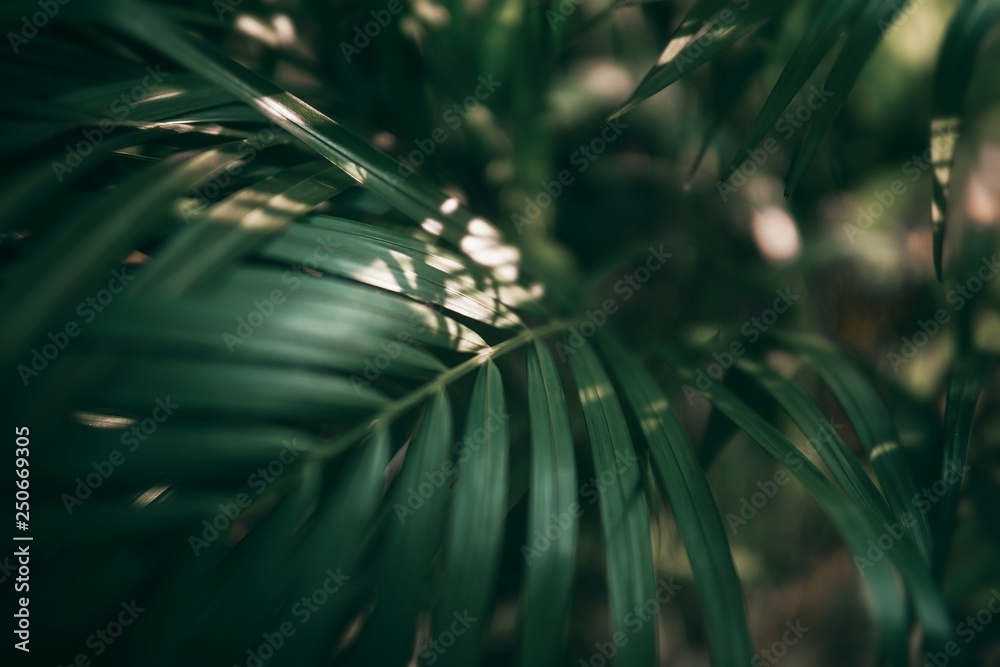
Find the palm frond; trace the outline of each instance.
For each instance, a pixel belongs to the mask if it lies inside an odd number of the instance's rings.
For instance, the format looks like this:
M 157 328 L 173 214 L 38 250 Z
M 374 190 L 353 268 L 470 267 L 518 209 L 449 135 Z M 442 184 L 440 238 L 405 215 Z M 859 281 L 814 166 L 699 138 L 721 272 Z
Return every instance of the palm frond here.
M 645 667 L 664 657 L 661 608 L 677 595 L 666 560 L 654 547 L 661 493 L 680 530 L 701 609 L 713 665 L 745 666 L 754 654 L 741 577 L 706 468 L 737 427 L 787 470 L 825 513 L 858 563 L 891 524 L 905 526 L 890 550 L 864 568 L 886 664 L 906 664 L 912 605 L 929 649 L 941 649 L 954 630 L 938 579 L 951 542 L 960 488 L 951 488 L 934 522 L 917 507 L 919 477 L 880 392 L 842 352 L 817 334 L 775 336 L 704 393 L 712 407 L 707 436 L 698 438 L 670 398 L 671 385 L 694 378 L 693 359 L 711 349 L 707 343 L 681 354 L 673 344 L 651 343 L 615 323 L 591 338 L 580 334 L 587 302 L 544 280 L 557 253 L 535 253 L 534 236 L 510 237 L 457 194 L 411 173 L 337 113 L 337 104 L 308 103 L 232 57 L 206 35 L 234 36 L 233 25 L 144 0 L 76 1 L 59 16 L 67 37 L 40 36 L 22 61 L 1 63 L 20 86 L 5 114 L 12 129 L 0 157 L 18 172 L 0 192 L 3 265 L 0 308 L 14 325 L 0 331 L 9 412 L 30 424 L 49 451 L 32 465 L 38 480 L 37 525 L 53 560 L 72 553 L 74 569 L 53 569 L 53 588 L 93 601 L 42 654 L 61 660 L 124 596 L 141 595 L 148 614 L 122 642 L 122 659 L 154 665 L 242 663 L 265 636 L 285 637 L 269 664 L 466 665 L 512 659 L 527 667 L 557 664 L 584 650 L 577 606 L 584 558 L 598 564 L 603 644 L 623 667 Z M 739 164 L 835 51 L 826 81 L 832 96 L 815 116 L 792 166 L 788 189 L 795 188 L 896 9 L 889 0 L 801 4 L 703 0 L 694 6 L 619 116 L 765 25 L 781 26 L 789 10 L 804 12 L 809 24 L 733 163 Z M 558 54 L 570 31 L 552 29 L 523 2 L 507 0 L 470 19 L 457 2 L 443 3 L 477 41 L 476 62 L 528 82 L 496 106 L 534 128 L 544 76 L 531 63 Z M 951 379 L 942 470 L 964 465 L 985 371 L 971 361 Z M 961 10 L 939 67 L 939 117 L 960 113 L 964 84 L 945 75 L 970 58 L 989 8 L 970 2 Z M 771 350 L 789 353 L 812 368 L 843 409 L 864 455 L 828 428 L 818 401 L 765 357 Z M 446 61 L 467 52 L 463 34 L 413 28 L 423 49 Z M 548 147 L 541 139 L 519 155 L 508 193 L 535 180 Z M 803 452 L 778 425 L 787 417 L 815 447 Z M 132 96 L 125 114 L 107 132 L 105 114 L 121 96 Z M 488 137 L 499 124 L 485 109 L 475 130 Z M 35 6 L 18 0 L 0 11 L 9 20 Z M 396 72 L 399 86 L 421 86 Z

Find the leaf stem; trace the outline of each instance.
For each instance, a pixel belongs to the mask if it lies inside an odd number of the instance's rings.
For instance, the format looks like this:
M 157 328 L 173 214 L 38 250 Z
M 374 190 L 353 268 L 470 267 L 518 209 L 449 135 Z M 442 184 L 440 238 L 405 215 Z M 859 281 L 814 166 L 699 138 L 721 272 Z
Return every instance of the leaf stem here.
M 419 404 L 434 393 L 445 388 L 455 381 L 480 367 L 488 360 L 498 358 L 521 347 L 527 343 L 567 329 L 577 322 L 577 320 L 552 322 L 536 329 L 527 329 L 510 339 L 491 347 L 485 348 L 469 359 L 447 370 L 411 392 L 387 404 L 369 421 L 358 425 L 347 432 L 333 439 L 329 446 L 325 448 L 320 457 L 325 458 L 335 457 L 355 443 L 383 421 L 390 422 L 408 410 Z

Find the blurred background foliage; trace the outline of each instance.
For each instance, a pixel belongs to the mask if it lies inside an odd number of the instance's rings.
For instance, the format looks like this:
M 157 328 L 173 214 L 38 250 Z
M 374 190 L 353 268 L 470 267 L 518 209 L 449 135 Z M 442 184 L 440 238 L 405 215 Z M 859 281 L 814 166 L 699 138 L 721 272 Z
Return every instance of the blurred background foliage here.
M 804 35 L 816 26 L 827 1 L 761 2 L 747 10 L 776 16 L 618 119 L 621 134 L 582 169 L 574 157 L 608 126 L 606 119 L 630 99 L 693 5 L 687 1 L 396 0 L 403 10 L 367 41 L 361 30 L 389 6 L 380 0 L 205 0 L 160 3 L 157 10 L 232 58 L 294 94 L 492 221 L 522 253 L 521 277 L 565 316 L 615 297 L 614 283 L 640 264 L 652 244 L 674 254 L 612 319 L 615 329 L 635 338 L 693 342 L 706 356 L 738 339 L 743 324 L 772 304 L 777 288 L 803 295 L 779 328 L 820 333 L 841 344 L 847 356 L 862 367 L 891 410 L 918 489 L 939 478 L 944 442 L 954 436 L 944 409 L 953 378 L 978 377 L 983 381 L 969 444 L 969 470 L 953 527 L 954 540 L 940 584 L 955 621 L 980 608 L 1000 581 L 1000 415 L 995 374 L 986 374 L 1000 349 L 999 283 L 990 282 L 960 313 L 947 295 L 976 272 L 981 257 L 993 257 L 1000 215 L 997 29 L 988 28 L 982 43 L 960 66 L 970 79 L 956 161 L 940 282 L 935 275 L 932 215 L 933 170 L 927 155 L 931 126 L 940 109 L 950 108 L 937 72 L 946 34 L 961 3 L 914 0 L 880 39 L 815 155 L 787 198 L 786 179 L 807 134 L 812 114 L 806 85 L 787 109 L 810 117 L 802 126 L 777 125 L 767 135 L 779 148 L 743 179 L 720 180 Z M 745 529 L 726 525 L 735 563 L 743 585 L 753 643 L 769 647 L 796 617 L 812 630 L 781 664 L 793 665 L 880 665 L 876 627 L 871 622 L 870 602 L 838 534 L 808 491 L 794 480 Z M 107 42 L 97 27 L 57 22 L 17 57 L 7 53 L 2 66 L 11 88 L 4 112 L 4 159 L 13 171 L 33 163 L 39 141 L 57 150 L 62 141 L 49 129 L 66 107 L 42 106 L 62 95 L 61 105 L 70 105 L 73 92 L 93 90 L 137 71 L 122 53 L 153 63 L 145 46 Z M 739 512 L 740 502 L 775 474 L 775 462 L 701 398 L 687 400 L 676 377 L 668 381 L 683 424 L 696 445 L 721 515 Z M 596 512 L 582 520 L 567 653 L 560 664 L 578 664 L 606 632 L 606 587 Z M 693 586 L 663 608 L 657 630 L 661 665 L 708 665 L 702 611 Z M 521 568 L 507 554 L 498 575 L 500 594 L 484 641 L 483 664 L 510 664 L 517 640 L 517 602 Z M 657 572 L 690 582 L 691 571 L 669 502 L 647 484 Z M 832 424 L 851 424 L 832 391 L 793 354 L 761 348 L 760 355 L 787 377 L 794 377 Z M 729 373 L 725 383 L 799 445 L 805 441 L 770 397 L 758 391 L 745 374 Z M 954 317 L 912 360 L 893 365 L 891 354 L 941 307 Z M 977 636 L 952 665 L 1000 665 L 1000 623 Z M 348 194 L 322 210 L 400 222 L 388 206 L 366 193 Z M 74 49 L 97 53 L 103 69 L 53 65 L 42 49 Z M 119 156 L 112 173 L 87 174 L 76 208 L 132 168 Z M 102 563 L 76 563 L 69 555 L 64 567 L 118 572 L 147 566 L 124 551 Z M 538 206 L 546 185 L 568 169 L 573 179 L 550 206 Z M 62 204 L 50 200 L 34 234 L 54 225 Z M 495 90 L 456 114 L 485 79 L 498 82 Z M 512 544 L 524 533 L 523 513 L 513 512 L 506 529 Z M 864 452 L 852 425 L 837 431 L 855 455 Z M 810 84 L 820 85 L 833 66 L 836 55 L 824 56 Z M 174 137 L 177 146 L 195 150 L 204 139 L 194 134 Z M 16 196 L 3 201 L 14 214 L 32 210 Z M 0 249 L 9 264 L 21 256 L 9 243 Z M 21 194 L 30 175 L 10 173 Z M 275 163 L 290 166 L 302 157 L 277 155 Z M 242 122 L 234 110 L 220 125 Z M 4 16 L 19 16 L 16 2 Z

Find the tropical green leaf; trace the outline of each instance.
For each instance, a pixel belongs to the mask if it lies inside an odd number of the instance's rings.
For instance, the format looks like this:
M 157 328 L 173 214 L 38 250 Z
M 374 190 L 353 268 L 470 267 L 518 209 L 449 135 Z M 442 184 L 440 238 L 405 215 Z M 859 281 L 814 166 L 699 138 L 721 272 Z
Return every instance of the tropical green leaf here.
M 508 418 L 501 376 L 495 365 L 489 360 L 480 372 L 471 396 L 464 437 L 458 449 L 455 486 L 444 556 L 445 566 L 442 597 L 435 612 L 432 636 L 436 637 L 449 630 L 457 620 L 469 627 L 440 658 L 443 666 L 473 664 L 476 660 L 482 637 L 488 624 L 503 537 L 507 482 Z
M 929 646 L 940 647 L 951 636 L 952 626 L 942 595 L 933 582 L 923 557 L 908 541 L 900 539 L 905 533 L 904 522 L 894 526 L 900 537 L 892 536 L 892 526 L 886 525 L 881 516 L 856 505 L 822 472 L 813 464 L 779 431 L 760 416 L 747 408 L 740 399 L 716 382 L 707 390 L 699 391 L 738 425 L 769 454 L 787 468 L 816 500 L 841 534 L 851 549 L 861 560 L 862 572 L 878 566 L 877 572 L 867 572 L 868 576 L 879 576 L 887 579 L 892 575 L 882 568 L 886 558 L 896 567 L 912 595 L 917 612 L 923 624 Z M 688 380 L 693 381 L 694 375 L 673 351 L 658 345 L 654 349 Z M 876 558 L 866 559 L 870 547 L 886 534 L 895 538 L 891 546 Z M 881 589 L 887 589 L 889 584 L 883 583 Z
M 950 550 L 963 479 L 965 474 L 970 438 L 977 405 L 982 389 L 991 366 L 974 357 L 969 357 L 957 366 L 948 388 L 945 413 L 945 429 L 948 436 L 945 444 L 940 479 L 946 482 L 946 489 L 935 525 L 935 571 L 942 574 Z
M 519 663 L 524 667 L 545 667 L 559 661 L 561 641 L 552 641 L 564 635 L 571 599 L 576 553 L 580 502 L 572 432 L 561 382 L 554 361 L 545 345 L 536 341 L 528 350 L 528 396 L 531 420 L 531 464 L 528 529 L 521 552 L 527 565 Z M 549 537 L 556 530 L 556 540 Z
M 932 207 L 935 270 L 939 281 L 942 275 L 945 229 L 948 215 L 948 197 L 957 141 L 963 127 L 968 89 L 974 69 L 972 65 L 983 41 L 1000 16 L 1000 4 L 989 0 L 965 0 L 951 21 L 939 55 L 934 82 L 934 102 L 930 133 L 931 162 L 934 168 L 934 185 Z
M 695 7 L 668 42 L 655 66 L 649 71 L 629 99 L 610 118 L 615 118 L 628 112 L 653 95 L 659 92 L 734 44 L 741 38 L 756 30 L 782 8 L 783 3 L 776 0 L 745 1 L 739 2 L 733 7 L 719 0 L 702 0 Z
M 618 342 L 609 336 L 601 339 L 602 346 L 634 411 L 649 445 L 649 450 L 663 490 L 668 495 L 682 535 L 705 612 L 705 622 L 715 664 L 726 667 L 746 664 L 753 652 L 740 585 L 718 508 L 692 446 L 675 415 L 669 401 L 650 376 L 624 349 Z
M 752 150 L 780 120 L 781 115 L 805 86 L 814 72 L 855 19 L 867 0 L 847 0 L 836 3 L 824 3 L 808 28 L 773 87 L 736 155 L 731 162 L 724 179 L 732 175 L 749 156 Z
M 943 6 L 882 0 L 701 0 L 691 3 L 469 3 L 98 0 L 12 0 L 0 7 L 8 48 L 0 57 L 8 91 L 0 120 L 0 300 L 5 416 L 18 483 L 16 528 L 31 538 L 32 651 L 46 664 L 77 664 L 130 600 L 144 610 L 105 650 L 111 664 L 370 665 L 610 663 L 638 667 L 698 654 L 727 667 L 758 660 L 750 637 L 767 646 L 775 628 L 758 610 L 796 608 L 832 627 L 787 652 L 824 657 L 836 635 L 845 658 L 903 667 L 919 653 L 944 650 L 953 624 L 985 598 L 997 522 L 990 519 L 993 339 L 997 328 L 993 226 L 962 229 L 954 289 L 942 295 L 908 265 L 924 248 L 915 232 L 896 243 L 851 248 L 815 230 L 837 223 L 875 173 L 889 175 L 920 140 L 899 101 L 921 100 L 925 42 Z M 992 88 L 982 69 L 997 2 L 968 0 L 953 17 L 938 63 L 933 106 L 935 261 L 940 275 L 945 201 L 959 130 L 974 162 L 963 181 L 966 206 L 990 215 L 996 198 L 989 170 Z M 835 565 L 845 554 L 825 523 L 804 526 L 802 549 L 766 550 L 749 535 L 731 550 L 718 508 L 733 490 L 708 481 L 705 470 L 740 429 L 793 474 L 840 534 L 868 590 Z M 794 189 L 830 131 L 832 188 L 811 181 L 794 208 L 784 207 L 763 164 L 736 206 L 721 206 L 700 169 L 685 177 L 687 158 L 718 164 L 709 143 L 750 127 L 735 156 L 742 161 L 798 101 L 812 105 L 787 182 Z M 895 318 L 939 300 L 954 306 L 957 333 L 927 345 L 895 377 L 853 360 L 836 346 L 853 345 L 869 360 L 906 325 Z M 632 85 L 631 72 L 665 40 L 668 45 L 617 116 L 714 59 L 717 67 L 658 100 L 657 117 L 641 114 L 613 140 L 597 124 Z M 803 287 L 795 321 L 817 325 L 801 334 L 781 335 L 764 304 L 777 284 Z M 695 369 L 665 341 L 693 340 L 690 359 L 716 353 L 698 382 L 709 402 L 673 403 L 666 392 Z M 856 456 L 820 410 L 828 390 L 865 454 Z M 638 249 L 650 243 L 683 247 L 668 266 L 644 265 Z M 738 475 L 755 454 L 729 449 L 712 474 Z M 908 215 L 910 197 L 892 182 L 894 209 L 877 231 Z M 857 81 L 880 96 L 854 100 L 844 123 L 833 122 Z M 741 334 L 749 354 L 713 350 L 723 331 Z M 738 107 L 777 78 L 755 120 Z M 941 455 L 948 489 L 923 502 Z M 761 527 L 811 516 L 775 506 Z M 949 470 L 982 464 L 965 489 Z M 797 427 L 814 446 L 799 451 L 783 430 Z M 862 261 L 893 280 L 856 280 Z M 899 28 L 908 32 L 871 58 L 883 36 Z M 698 592 L 677 595 L 671 575 Z M 72 606 L 65 618 L 34 612 Z
M 659 603 L 653 569 L 649 519 L 640 482 L 642 464 L 637 457 L 621 408 L 606 372 L 590 346 L 585 343 L 570 354 L 570 362 L 577 384 L 592 450 L 607 560 L 608 590 L 611 608 L 610 633 L 612 643 L 617 647 L 618 663 L 624 667 L 654 664 L 656 652 L 656 615 L 651 619 L 636 614 L 650 599 Z
M 403 664 L 410 659 L 415 633 L 417 616 L 423 606 L 424 592 L 429 583 L 431 562 L 436 552 L 445 527 L 445 511 L 451 494 L 448 479 L 454 468 L 451 459 L 453 440 L 452 407 L 446 392 L 438 392 L 433 397 L 424 415 L 419 429 L 407 446 L 407 456 L 399 478 L 395 480 L 388 500 L 391 513 L 379 550 L 379 570 L 381 575 L 376 606 L 358 642 L 361 655 L 377 664 Z
M 911 463 L 901 445 L 900 439 L 892 418 L 875 389 L 856 366 L 839 354 L 829 342 L 815 336 L 796 336 L 777 339 L 786 342 L 795 352 L 801 352 L 840 402 L 870 461 L 885 496 L 896 517 L 900 518 L 907 514 L 915 518 L 914 524 L 907 527 L 919 551 L 929 560 L 932 552 L 932 539 L 929 520 L 925 512 L 921 511 L 918 499 L 918 488 Z

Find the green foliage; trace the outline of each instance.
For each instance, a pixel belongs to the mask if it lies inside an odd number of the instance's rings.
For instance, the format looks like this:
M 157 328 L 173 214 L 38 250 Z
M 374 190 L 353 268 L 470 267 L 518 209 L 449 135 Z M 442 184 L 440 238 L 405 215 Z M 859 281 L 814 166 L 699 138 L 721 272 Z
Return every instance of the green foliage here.
M 406 4 L 400 13 L 375 3 L 168 3 L 76 0 L 2 63 L 10 82 L 3 159 L 10 173 L 1 192 L 4 329 L 0 333 L 8 422 L 32 429 L 32 533 L 46 570 L 38 586 L 38 653 L 64 662 L 92 649 L 85 640 L 124 599 L 148 609 L 108 652 L 112 664 L 249 664 L 271 646 L 266 664 L 569 664 L 611 645 L 621 667 L 666 664 L 661 624 L 681 602 L 657 597 L 662 582 L 679 575 L 658 547 L 666 515 L 676 521 L 690 568 L 680 597 L 696 601 L 713 666 L 743 667 L 754 655 L 742 578 L 707 463 L 742 433 L 798 480 L 859 564 L 891 526 L 904 526 L 884 555 L 859 568 L 870 591 L 882 664 L 907 664 L 911 631 L 919 626 L 923 650 L 939 651 L 955 633 L 945 583 L 963 487 L 952 484 L 931 515 L 916 503 L 920 489 L 968 463 L 977 405 L 996 354 L 979 346 L 976 332 L 994 311 L 987 292 L 962 314 L 941 433 L 904 447 L 900 414 L 917 405 L 832 342 L 812 312 L 795 313 L 774 330 L 755 329 L 748 354 L 727 352 L 741 321 L 723 298 L 766 304 L 795 272 L 748 260 L 740 241 L 709 243 L 715 222 L 680 236 L 590 214 L 568 242 L 555 210 L 587 209 L 588 196 L 617 197 L 616 176 L 596 165 L 523 232 L 504 220 L 564 168 L 550 99 L 571 74 L 566 55 L 615 13 L 608 10 L 560 21 L 517 0 L 466 10 L 465 3 Z M 669 37 L 665 52 L 615 115 L 641 115 L 641 103 L 732 48 L 747 56 L 742 75 L 755 75 L 762 60 L 745 53 L 759 32 L 792 42 L 791 55 L 724 174 L 730 177 L 822 69 L 832 96 L 817 109 L 789 166 L 788 192 L 801 182 L 898 8 L 887 0 L 785 3 L 700 1 Z M 947 74 L 969 65 L 996 12 L 989 2 L 968 2 L 959 10 L 942 52 L 934 117 L 963 116 L 967 81 Z M 719 312 L 685 308 L 665 320 L 662 284 L 678 279 L 679 268 L 655 268 L 635 250 L 663 240 L 693 266 L 685 292 L 719 296 Z M 950 151 L 936 174 L 935 261 L 941 276 L 957 282 L 995 242 L 987 233 L 962 246 L 949 274 L 941 264 Z M 435 135 L 453 100 L 466 99 L 482 75 L 502 82 L 446 135 Z M 427 150 L 417 171 L 380 150 L 405 137 Z M 603 271 L 582 270 L 586 252 L 598 255 L 619 226 Z M 600 614 L 579 604 L 587 581 L 598 581 Z M 848 420 L 851 436 L 838 434 L 823 418 L 830 405 Z M 14 27 L 35 3 L 13 2 L 0 13 Z M 366 24 L 378 26 L 362 48 L 342 26 Z M 704 112 L 713 133 L 738 97 Z M 622 257 L 633 269 L 618 283 L 606 278 Z M 78 613 L 47 626 L 69 599 Z M 987 583 L 976 579 L 962 605 Z M 619 154 L 635 155 L 623 137 Z

